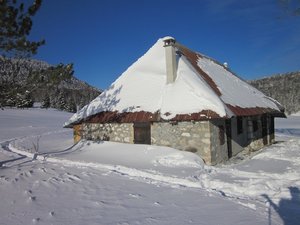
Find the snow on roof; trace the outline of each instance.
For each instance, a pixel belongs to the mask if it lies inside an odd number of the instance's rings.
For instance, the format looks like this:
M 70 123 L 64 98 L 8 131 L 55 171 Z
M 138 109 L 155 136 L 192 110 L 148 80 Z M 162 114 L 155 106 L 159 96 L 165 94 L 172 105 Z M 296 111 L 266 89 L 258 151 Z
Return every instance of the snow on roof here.
M 161 118 L 165 120 L 170 120 L 178 115 L 198 113 L 206 111 L 212 111 L 220 117 L 230 117 L 236 115 L 233 111 L 234 107 L 243 108 L 265 108 L 280 112 L 280 109 L 276 103 L 259 91 L 233 74 L 226 68 L 212 59 L 190 50 L 178 44 L 176 48 L 179 53 L 177 56 L 177 77 L 174 83 L 166 84 L 166 64 L 164 44 L 163 38 L 159 40 L 140 58 L 132 65 L 107 89 L 96 98 L 83 108 L 72 116 L 65 124 L 66 127 L 77 123 L 90 116 L 103 112 L 116 112 L 120 113 L 137 112 L 142 112 L 159 113 Z
M 270 98 L 266 96 L 261 92 L 241 79 L 234 75 L 222 66 L 207 58 L 203 57 L 198 59 L 198 65 L 203 71 L 209 75 L 216 84 L 222 95 L 220 97 L 225 103 L 230 105 L 242 107 L 242 108 L 259 107 L 278 109 L 276 105 L 273 101 L 270 101 Z

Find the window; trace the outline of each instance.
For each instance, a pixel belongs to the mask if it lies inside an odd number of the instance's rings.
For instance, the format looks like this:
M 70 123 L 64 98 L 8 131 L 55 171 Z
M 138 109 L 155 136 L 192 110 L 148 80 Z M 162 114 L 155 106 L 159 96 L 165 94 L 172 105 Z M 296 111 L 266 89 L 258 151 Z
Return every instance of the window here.
M 241 117 L 237 117 L 237 134 L 239 134 L 243 133 L 243 118 Z
M 258 121 L 257 120 L 253 120 L 252 122 L 253 126 L 253 132 L 256 132 L 258 129 Z
M 225 135 L 224 126 L 219 126 L 219 139 L 220 145 L 223 145 L 225 142 Z

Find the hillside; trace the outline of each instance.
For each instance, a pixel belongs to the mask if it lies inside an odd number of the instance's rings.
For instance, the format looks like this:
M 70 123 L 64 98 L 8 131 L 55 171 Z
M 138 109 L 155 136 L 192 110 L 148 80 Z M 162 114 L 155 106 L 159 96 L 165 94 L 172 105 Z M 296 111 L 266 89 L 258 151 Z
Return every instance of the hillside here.
M 61 64 L 54 66 L 42 61 L 30 59 L 5 59 L 1 56 L 0 61 L 0 83 L 1 89 L 0 94 L 1 100 L 0 105 L 5 106 L 30 107 L 33 102 L 42 102 L 45 108 L 52 107 L 67 111 L 74 112 L 89 102 L 101 93 L 101 90 L 91 86 L 85 82 L 81 81 L 73 76 L 73 65 L 69 64 L 65 65 Z
M 280 74 L 269 77 L 264 78 L 251 81 L 249 83 L 267 95 L 275 99 L 281 103 L 285 108 L 286 113 L 289 114 L 295 113 L 300 111 L 300 71 L 294 72 L 284 74 Z
M 0 106 L 16 106 L 17 100 L 20 96 L 27 98 L 27 91 L 30 95 L 30 99 L 34 102 L 49 102 L 47 107 L 51 107 L 73 112 L 87 104 L 102 92 L 100 90 L 91 86 L 85 82 L 78 80 L 72 73 L 72 64 L 65 65 L 61 64 L 54 66 L 42 61 L 30 59 L 5 59 L 1 56 L 0 61 Z M 300 111 L 300 71 L 283 74 L 279 74 L 257 80 L 247 81 L 252 85 L 260 90 L 267 95 L 279 101 L 285 108 L 287 114 L 295 113 Z

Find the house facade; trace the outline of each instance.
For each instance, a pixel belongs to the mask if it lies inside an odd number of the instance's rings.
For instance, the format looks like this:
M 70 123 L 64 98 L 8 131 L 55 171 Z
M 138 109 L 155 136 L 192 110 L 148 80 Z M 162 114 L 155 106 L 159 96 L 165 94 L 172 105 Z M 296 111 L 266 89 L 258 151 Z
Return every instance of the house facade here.
M 80 139 L 111 141 L 117 142 L 166 146 L 181 150 L 193 152 L 201 157 L 206 164 L 213 165 L 224 162 L 233 156 L 244 150 L 254 151 L 274 142 L 274 117 L 284 117 L 284 110 L 278 102 L 268 97 L 232 73 L 227 67 L 206 56 L 195 52 L 178 43 L 171 36 L 160 40 L 143 56 L 126 71 L 105 91 L 98 97 L 73 116 L 64 126 L 74 128 L 74 139 L 77 143 Z

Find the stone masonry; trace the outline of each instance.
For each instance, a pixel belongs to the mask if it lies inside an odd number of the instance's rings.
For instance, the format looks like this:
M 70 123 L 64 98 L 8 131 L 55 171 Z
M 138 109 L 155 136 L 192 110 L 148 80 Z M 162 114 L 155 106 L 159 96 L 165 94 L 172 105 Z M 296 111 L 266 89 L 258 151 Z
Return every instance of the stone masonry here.
M 172 124 L 167 122 L 159 123 L 153 123 L 151 127 L 151 144 L 155 145 L 159 145 L 172 147 L 181 150 L 193 152 L 201 156 L 206 163 L 210 164 L 211 160 L 211 156 L 210 129 L 209 121 L 196 121 L 192 122 L 180 122 Z
M 228 160 L 228 142 L 226 132 L 226 127 L 225 120 L 221 120 L 200 121 L 166 122 L 153 122 L 150 127 L 151 141 L 151 145 L 168 146 L 176 149 L 193 152 L 197 154 L 204 160 L 206 164 L 214 165 Z M 262 128 L 261 117 L 243 117 L 243 132 L 237 135 L 236 124 L 236 118 L 231 118 L 231 147 L 233 156 L 244 150 L 253 151 L 260 149 L 266 144 L 271 144 L 274 140 L 274 122 L 272 123 L 273 118 L 269 117 L 267 123 L 268 127 L 267 142 L 265 144 L 262 135 Z M 74 137 L 79 141 L 80 139 L 109 141 L 127 143 L 134 143 L 134 123 L 107 123 L 103 124 L 97 123 L 84 123 L 78 127 L 74 127 Z M 254 126 L 255 121 L 258 123 Z
M 82 135 L 84 139 L 91 140 L 95 140 L 110 141 L 128 143 L 133 143 L 133 124 L 131 123 L 108 123 L 104 124 L 94 123 L 84 123 L 82 127 Z

